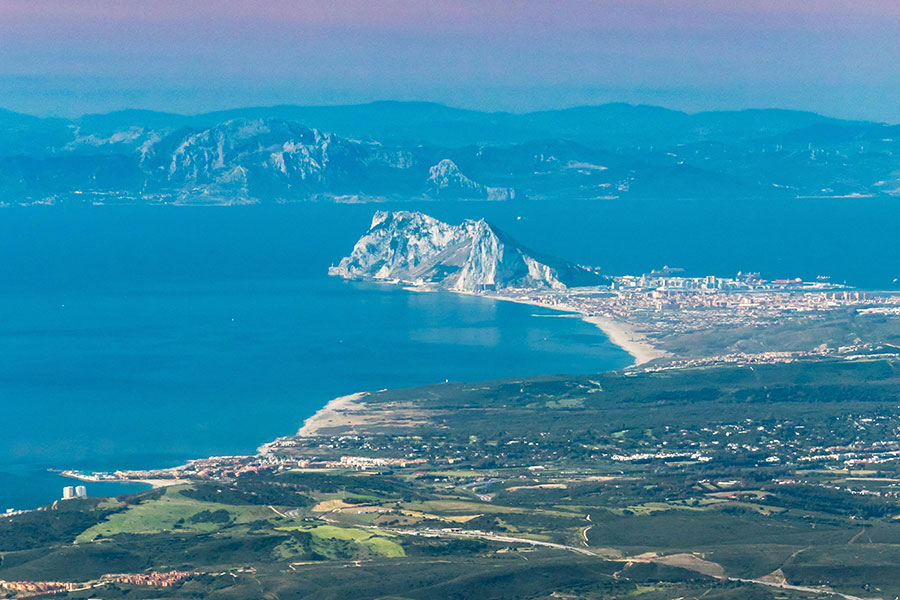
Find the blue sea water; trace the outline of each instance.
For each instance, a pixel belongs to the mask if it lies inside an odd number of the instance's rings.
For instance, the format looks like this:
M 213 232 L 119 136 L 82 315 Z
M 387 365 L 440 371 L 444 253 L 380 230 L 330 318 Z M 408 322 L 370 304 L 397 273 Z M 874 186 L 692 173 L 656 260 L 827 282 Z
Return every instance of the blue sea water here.
M 48 468 L 114 469 L 168 466 L 201 456 L 252 452 L 259 444 L 294 431 L 332 397 L 363 390 L 523 375 L 597 372 L 627 366 L 630 358 L 589 324 L 532 307 L 444 293 L 413 293 L 386 286 L 349 283 L 325 277 L 327 267 L 341 258 L 367 227 L 375 206 L 306 205 L 273 207 L 43 207 L 3 210 L 0 222 L 0 507 L 28 508 L 51 502 L 70 481 L 48 472 Z M 609 273 L 639 272 L 668 264 L 698 274 L 730 275 L 739 270 L 757 270 L 770 277 L 830 275 L 863 287 L 895 288 L 900 269 L 900 246 L 892 242 L 900 226 L 900 210 L 889 202 L 860 200 L 857 204 L 798 204 L 726 211 L 718 202 L 641 205 L 618 203 L 565 205 L 478 203 L 406 205 L 451 221 L 484 216 L 536 250 L 603 267 Z M 91 495 L 118 494 L 137 488 L 112 484 L 87 484 Z
M 7 252 L 23 265 L 0 286 L 0 400 L 4 425 L 0 445 L 0 506 L 27 508 L 47 503 L 60 496 L 61 486 L 73 483 L 47 471 L 51 468 L 113 469 L 170 466 L 194 457 L 251 452 L 260 444 L 295 431 L 305 419 L 335 396 L 362 390 L 541 373 L 598 371 L 626 366 L 628 357 L 597 330 L 575 318 L 538 318 L 552 312 L 531 307 L 445 293 L 411 293 L 390 286 L 350 283 L 324 276 L 328 261 L 319 261 L 310 269 L 308 254 L 317 254 L 316 239 L 296 240 L 282 251 L 235 257 L 226 231 L 207 232 L 188 242 L 158 222 L 146 223 L 148 239 L 125 235 L 120 228 L 148 216 L 147 211 L 127 209 L 111 217 L 101 211 L 90 215 L 42 214 L 40 228 L 30 225 L 29 238 Z M 279 228 L 268 214 L 249 224 L 264 245 L 266 226 Z M 118 494 L 135 488 L 87 483 L 90 494 Z M 296 272 L 272 273 L 269 262 L 297 263 Z M 82 223 L 77 236 L 65 219 L 99 219 Z M 197 215 L 199 227 L 222 215 Z M 360 229 L 340 244 L 349 250 Z M 26 221 L 34 216 L 11 213 L 5 216 Z

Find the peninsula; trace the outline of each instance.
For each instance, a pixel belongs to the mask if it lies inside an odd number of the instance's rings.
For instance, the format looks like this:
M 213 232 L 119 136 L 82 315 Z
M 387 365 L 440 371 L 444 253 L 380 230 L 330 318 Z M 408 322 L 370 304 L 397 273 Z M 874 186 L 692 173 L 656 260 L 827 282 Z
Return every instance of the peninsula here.
M 900 294 L 864 291 L 830 282 L 826 276 L 809 282 L 798 278 L 766 280 L 757 273 L 739 273 L 731 278 L 718 275 L 687 277 L 678 269 L 666 267 L 643 274 L 613 276 L 588 267 L 536 253 L 484 220 L 468 220 L 455 227 L 421 213 L 376 211 L 370 226 L 345 258 L 328 270 L 331 276 L 396 284 L 411 290 L 460 293 L 539 306 L 574 314 L 601 329 L 609 339 L 634 357 L 634 366 L 655 369 L 715 364 L 793 361 L 802 358 L 865 355 L 895 356 L 900 350 Z

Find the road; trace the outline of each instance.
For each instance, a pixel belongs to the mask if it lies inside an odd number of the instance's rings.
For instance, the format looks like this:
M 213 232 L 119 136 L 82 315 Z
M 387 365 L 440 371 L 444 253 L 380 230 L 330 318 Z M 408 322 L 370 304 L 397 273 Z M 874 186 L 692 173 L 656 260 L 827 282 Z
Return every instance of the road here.
M 590 525 L 586 526 L 581 533 L 583 540 L 584 545 L 589 546 L 588 535 L 589 530 L 593 527 L 593 523 Z M 586 521 L 590 523 L 591 522 L 591 518 L 590 514 L 586 514 Z
M 497 534 L 492 532 L 478 531 L 479 530 L 467 531 L 461 530 L 455 531 L 430 529 L 412 530 L 390 529 L 372 526 L 368 528 L 379 529 L 402 535 L 412 535 L 424 537 L 437 537 L 472 538 L 511 543 L 525 544 L 569 551 L 594 557 L 600 556 L 588 549 L 524 538 L 519 538 Z
M 625 558 L 615 559 L 599 555 L 585 548 L 524 538 L 513 537 L 485 531 L 445 530 L 426 529 L 418 530 L 409 530 L 382 528 L 373 526 L 367 528 L 379 529 L 402 535 L 413 535 L 425 537 L 475 538 L 489 541 L 515 543 L 563 550 L 594 557 L 613 562 L 631 563 L 636 562 L 654 562 L 650 559 Z M 846 600 L 877 600 L 870 598 L 864 598 L 835 591 L 812 587 L 800 586 L 763 580 L 732 577 L 727 576 L 720 578 L 728 581 L 754 584 L 794 591 L 804 592 L 814 594 L 823 594 Z

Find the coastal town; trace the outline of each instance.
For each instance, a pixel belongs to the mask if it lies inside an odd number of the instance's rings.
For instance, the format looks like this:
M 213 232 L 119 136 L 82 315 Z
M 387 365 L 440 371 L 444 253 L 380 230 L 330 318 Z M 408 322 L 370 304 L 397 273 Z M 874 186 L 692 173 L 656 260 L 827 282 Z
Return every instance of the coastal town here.
M 703 334 L 715 332 L 718 340 L 734 331 L 735 342 L 757 337 L 768 328 L 775 328 L 796 319 L 823 323 L 840 316 L 851 314 L 870 319 L 888 319 L 900 328 L 900 293 L 884 291 L 864 291 L 833 283 L 826 276 L 810 282 L 799 279 L 764 280 L 758 273 L 740 273 L 731 278 L 713 276 L 685 277 L 675 274 L 682 270 L 666 268 L 638 276 L 615 276 L 609 286 L 556 289 L 527 289 L 479 290 L 476 295 L 534 305 L 576 314 L 603 330 L 613 342 L 632 354 L 636 366 L 653 363 L 644 368 L 672 368 L 715 365 L 782 362 L 806 358 L 871 354 L 897 355 L 900 346 L 881 339 L 863 339 L 856 336 L 848 343 L 834 343 L 834 336 L 814 344 L 806 340 L 791 347 L 788 340 L 765 340 L 757 352 L 739 351 L 725 352 L 704 343 Z M 691 335 L 689 353 L 673 347 Z

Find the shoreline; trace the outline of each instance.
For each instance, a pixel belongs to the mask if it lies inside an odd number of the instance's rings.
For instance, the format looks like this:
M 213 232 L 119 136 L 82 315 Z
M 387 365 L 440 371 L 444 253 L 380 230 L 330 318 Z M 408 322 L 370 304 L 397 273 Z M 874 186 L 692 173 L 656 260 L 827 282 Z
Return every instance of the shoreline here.
M 636 360 L 632 366 L 639 366 L 656 359 L 666 357 L 669 353 L 651 344 L 646 336 L 637 332 L 634 328 L 625 322 L 597 315 L 593 316 L 579 314 L 583 320 L 594 325 L 606 334 L 610 341 L 630 354 Z
M 360 405 L 356 402 L 371 393 L 370 392 L 359 392 L 335 398 L 331 400 L 323 407 L 306 419 L 295 435 L 302 437 L 315 437 L 321 429 L 331 426 L 339 418 L 339 413 L 348 410 Z
M 403 290 L 417 293 L 447 291 L 457 294 L 533 306 L 551 310 L 558 314 L 541 316 L 576 317 L 602 331 L 611 343 L 631 356 L 634 362 L 627 367 L 635 367 L 669 354 L 652 345 L 644 335 L 636 331 L 631 324 L 624 321 L 603 316 L 585 314 L 566 304 L 552 306 L 538 301 L 510 296 L 438 289 L 421 286 L 400 286 Z M 305 420 L 294 436 L 307 438 L 320 436 L 322 431 L 348 422 L 347 412 L 365 408 L 361 400 L 372 393 L 363 391 L 333 398 Z M 118 478 L 108 479 L 76 470 L 57 471 L 61 476 L 87 482 L 100 483 L 136 483 L 148 485 L 153 489 L 188 483 L 189 480 L 170 478 Z M 266 454 L 267 447 L 278 442 L 277 438 L 258 447 L 257 454 Z
M 656 359 L 666 357 L 669 353 L 653 345 L 644 334 L 639 333 L 631 324 L 625 321 L 604 316 L 585 314 L 568 305 L 551 306 L 540 302 L 508 296 L 482 294 L 471 292 L 453 292 L 468 295 L 545 308 L 577 317 L 601 330 L 607 337 L 612 344 L 620 348 L 630 355 L 635 360 L 629 367 L 636 367 Z
M 136 483 L 150 485 L 153 489 L 188 483 L 190 482 L 186 480 L 157 478 L 139 478 L 135 479 L 125 478 L 120 479 L 116 478 L 111 479 L 100 477 L 94 475 L 71 470 L 57 471 L 60 476 L 88 483 L 103 483 L 126 484 L 132 484 Z
M 651 344 L 646 336 L 640 333 L 629 323 L 603 316 L 585 314 L 568 305 L 550 306 L 540 302 L 509 296 L 485 294 L 474 292 L 447 290 L 426 286 L 401 285 L 402 290 L 415 293 L 424 293 L 445 291 L 456 294 L 539 307 L 552 310 L 559 314 L 541 316 L 569 317 L 578 318 L 602 331 L 607 337 L 610 343 L 632 356 L 633 362 L 625 368 L 638 366 L 670 354 Z M 334 398 L 305 420 L 295 435 L 299 437 L 316 437 L 326 428 L 348 423 L 346 413 L 355 409 L 364 409 L 364 403 L 358 402 L 372 393 L 365 391 Z M 270 442 L 261 446 L 257 451 L 264 454 Z
M 498 294 L 489 294 L 457 290 L 447 290 L 431 286 L 417 286 L 406 284 L 400 287 L 405 291 L 417 293 L 439 292 L 443 291 L 456 294 L 503 301 L 544 308 L 577 317 L 599 329 L 606 335 L 610 342 L 632 356 L 634 362 L 628 367 L 636 367 L 656 359 L 670 356 L 670 353 L 652 344 L 646 336 L 635 329 L 633 325 L 623 320 L 605 316 L 586 314 L 569 305 L 564 304 L 553 306 L 537 301 Z

